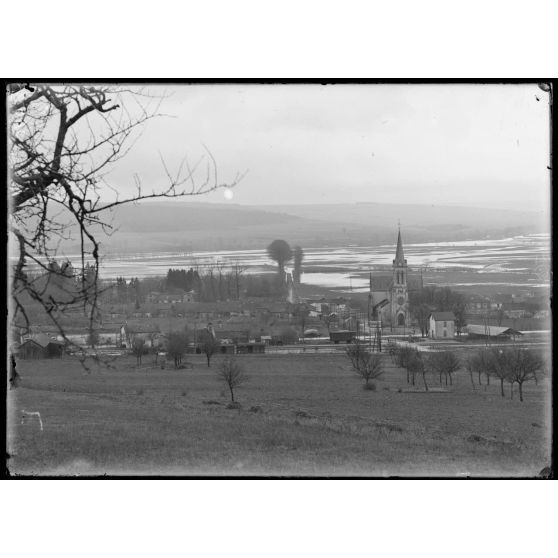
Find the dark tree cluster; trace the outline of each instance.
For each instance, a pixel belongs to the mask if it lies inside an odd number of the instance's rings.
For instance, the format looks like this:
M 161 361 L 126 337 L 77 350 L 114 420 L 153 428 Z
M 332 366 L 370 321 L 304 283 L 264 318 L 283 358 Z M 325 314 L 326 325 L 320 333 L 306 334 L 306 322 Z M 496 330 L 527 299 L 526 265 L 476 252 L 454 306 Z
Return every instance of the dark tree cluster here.
M 136 308 L 140 308 L 141 304 L 145 303 L 146 293 L 142 282 L 137 278 L 133 278 L 128 282 L 122 277 L 118 277 L 115 284 L 113 286 L 111 299 L 123 304 L 131 303 L 135 303 Z
M 199 291 L 201 280 L 198 271 L 191 268 L 187 271 L 184 269 L 169 269 L 167 273 L 166 282 L 166 290 L 182 290 L 186 292 L 194 290 Z
M 282 298 L 286 295 L 286 291 L 284 282 L 280 280 L 278 276 L 274 274 L 269 276 L 265 275 L 248 275 L 244 281 L 246 297 L 265 298 Z

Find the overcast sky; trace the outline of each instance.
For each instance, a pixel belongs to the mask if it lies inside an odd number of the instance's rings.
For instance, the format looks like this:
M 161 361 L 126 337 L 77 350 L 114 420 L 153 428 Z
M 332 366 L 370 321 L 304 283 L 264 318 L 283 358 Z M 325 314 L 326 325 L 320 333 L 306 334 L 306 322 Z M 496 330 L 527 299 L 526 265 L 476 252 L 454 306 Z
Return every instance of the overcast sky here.
M 497 206 L 521 209 L 541 207 L 549 198 L 549 128 L 548 95 L 535 85 L 226 85 L 166 86 L 169 96 L 160 109 L 172 117 L 151 120 L 134 148 L 110 175 L 110 181 L 122 192 L 133 186 L 133 174 L 138 172 L 145 187 L 165 183 L 158 152 L 164 156 L 170 169 L 176 168 L 186 152 L 192 161 L 203 154 L 202 143 L 208 146 L 217 161 L 220 181 L 232 180 L 237 171 L 249 173 L 235 189 L 231 203 L 250 204 L 370 202 Z M 225 203 L 222 191 L 198 200 Z

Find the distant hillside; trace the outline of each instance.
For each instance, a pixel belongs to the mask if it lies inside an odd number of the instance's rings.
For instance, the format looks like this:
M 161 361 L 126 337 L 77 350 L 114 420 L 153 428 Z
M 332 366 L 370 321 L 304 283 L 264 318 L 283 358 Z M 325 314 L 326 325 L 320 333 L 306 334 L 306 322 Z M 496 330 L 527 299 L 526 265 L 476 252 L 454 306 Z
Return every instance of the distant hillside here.
M 285 213 L 295 216 L 331 222 L 341 222 L 365 225 L 374 225 L 382 227 L 394 227 L 400 218 L 403 227 L 410 227 L 420 229 L 425 229 L 441 226 L 445 227 L 449 230 L 456 226 L 463 229 L 471 228 L 499 228 L 523 226 L 538 227 L 541 220 L 541 213 L 532 211 L 520 211 L 471 207 L 407 204 L 354 203 L 348 204 L 285 205 L 265 206 L 256 206 L 261 210 Z
M 317 247 L 322 246 L 375 245 L 393 242 L 399 218 L 407 242 L 451 241 L 492 237 L 501 237 L 542 230 L 548 225 L 537 213 L 473 208 L 409 205 L 369 204 L 250 206 L 230 204 L 174 202 L 154 202 L 121 206 L 111 212 L 112 223 L 116 229 L 112 236 L 101 236 L 104 254 L 155 251 L 173 251 L 255 249 L 264 247 L 276 238 L 283 238 L 292 244 Z M 77 249 L 76 240 L 66 244 L 65 249 Z

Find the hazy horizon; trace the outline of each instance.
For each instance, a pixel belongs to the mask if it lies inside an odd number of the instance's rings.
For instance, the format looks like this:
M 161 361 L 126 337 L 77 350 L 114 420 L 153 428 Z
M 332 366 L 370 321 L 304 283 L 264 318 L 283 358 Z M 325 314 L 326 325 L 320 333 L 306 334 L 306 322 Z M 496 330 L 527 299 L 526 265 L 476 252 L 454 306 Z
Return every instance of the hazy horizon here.
M 130 152 L 105 178 L 123 197 L 134 191 L 135 175 L 140 177 L 144 190 L 162 189 L 168 180 L 161 162 L 162 157 L 173 176 L 186 154 L 192 165 L 209 150 L 216 160 L 219 183 L 230 183 L 238 173 L 248 173 L 234 189 L 230 202 L 244 205 L 365 203 L 369 202 L 540 210 L 550 205 L 550 139 L 549 96 L 535 84 L 236 84 L 148 86 L 148 91 L 157 95 L 167 92 L 160 109 L 167 116 L 149 121 Z M 222 189 L 190 202 L 227 203 Z

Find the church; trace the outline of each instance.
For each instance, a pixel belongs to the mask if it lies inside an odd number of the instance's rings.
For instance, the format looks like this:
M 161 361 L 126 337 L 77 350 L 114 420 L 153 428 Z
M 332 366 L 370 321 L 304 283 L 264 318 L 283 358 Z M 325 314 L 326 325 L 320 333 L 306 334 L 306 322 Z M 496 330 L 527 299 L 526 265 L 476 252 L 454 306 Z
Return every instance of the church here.
M 412 325 L 409 307 L 409 292 L 422 289 L 422 275 L 409 273 L 407 263 L 404 255 L 400 229 L 398 233 L 396 252 L 391 274 L 370 272 L 370 282 L 369 305 L 372 319 L 381 321 L 382 325 L 393 328 L 408 328 Z

